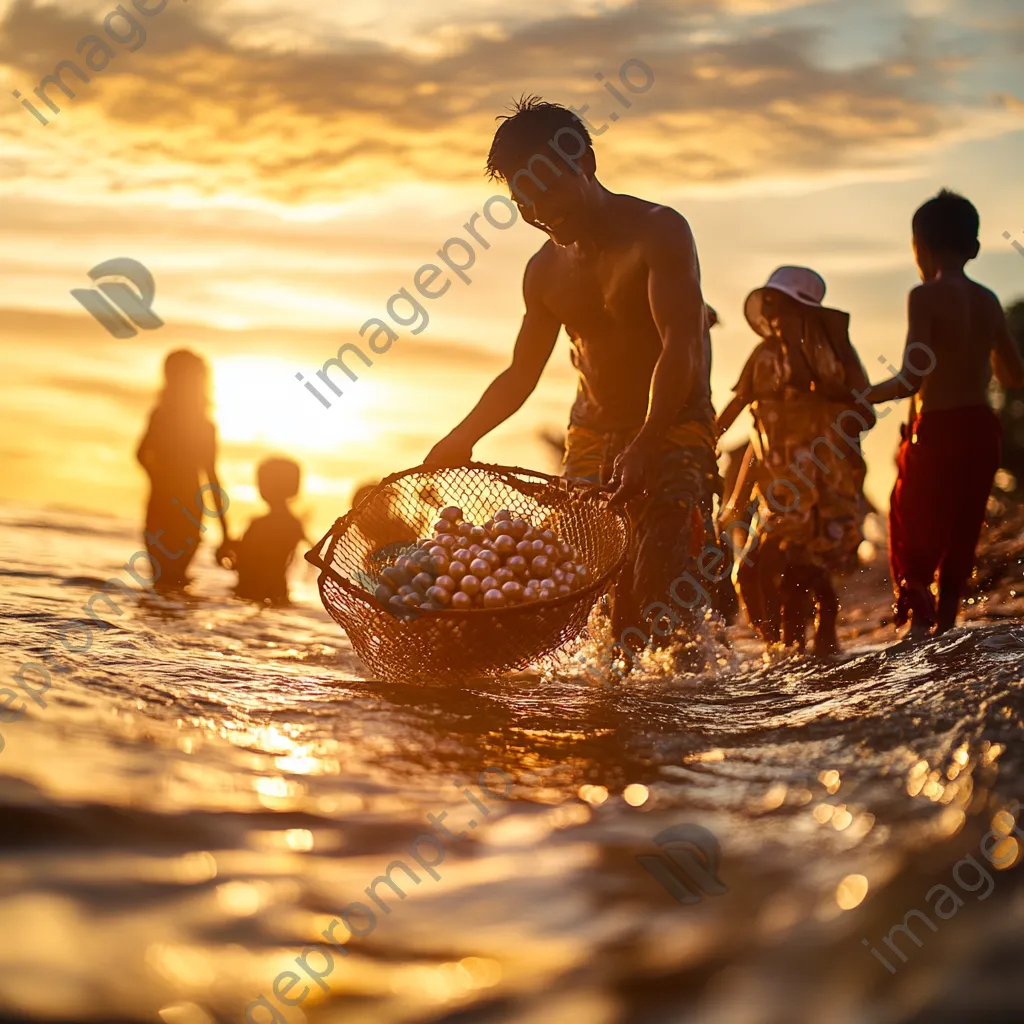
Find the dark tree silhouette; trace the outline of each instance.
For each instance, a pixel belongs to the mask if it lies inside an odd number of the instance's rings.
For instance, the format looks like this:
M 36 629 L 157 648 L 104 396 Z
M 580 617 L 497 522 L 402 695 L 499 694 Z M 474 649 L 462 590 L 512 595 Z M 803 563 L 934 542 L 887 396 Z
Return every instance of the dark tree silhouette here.
M 1003 434 L 1002 468 L 1012 474 L 1016 481 L 1015 495 L 1024 495 L 1024 389 L 1003 390 L 998 384 L 994 384 Z M 1020 350 L 1024 353 L 1024 299 L 1017 301 L 1005 310 L 1011 333 L 1014 337 Z

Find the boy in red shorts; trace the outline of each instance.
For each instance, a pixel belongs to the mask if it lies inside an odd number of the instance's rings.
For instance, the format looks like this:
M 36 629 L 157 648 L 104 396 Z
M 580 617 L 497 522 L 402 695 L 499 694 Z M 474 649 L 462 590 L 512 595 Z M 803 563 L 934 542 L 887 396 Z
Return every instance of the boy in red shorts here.
M 987 397 L 993 371 L 1004 388 L 1024 387 L 1024 362 L 1012 338 L 997 296 L 965 275 L 964 265 L 979 254 L 979 215 L 968 199 L 945 190 L 919 208 L 913 217 L 913 247 L 923 283 L 910 293 L 908 335 L 900 374 L 868 389 L 857 400 L 875 404 L 913 396 L 911 415 L 898 455 L 898 478 L 891 497 L 889 525 L 891 569 L 896 599 L 896 625 L 911 621 L 910 637 L 917 639 L 950 629 L 955 623 L 963 590 L 971 573 L 988 498 L 1000 458 L 1001 432 Z M 938 572 L 938 603 L 931 591 Z

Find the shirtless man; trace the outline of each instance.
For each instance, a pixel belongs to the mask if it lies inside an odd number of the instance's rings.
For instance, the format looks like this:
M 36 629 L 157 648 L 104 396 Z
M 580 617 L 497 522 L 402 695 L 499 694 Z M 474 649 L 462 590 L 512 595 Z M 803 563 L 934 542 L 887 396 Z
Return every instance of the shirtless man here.
M 916 639 L 953 627 L 963 590 L 971 573 L 987 501 L 1000 460 L 1001 426 L 988 404 L 988 389 L 993 371 L 1004 388 L 1024 387 L 1024 361 L 1011 335 L 997 296 L 965 275 L 964 265 L 979 254 L 979 217 L 976 208 L 964 197 L 944 190 L 917 210 L 913 219 L 913 247 L 923 283 L 910 293 L 908 336 L 900 374 L 869 389 L 860 397 L 873 404 L 913 396 L 911 416 L 898 456 L 898 478 L 890 499 L 890 563 L 896 599 L 896 625 L 911 621 L 911 636 Z M 937 607 L 930 588 L 938 571 L 939 595 Z
M 524 220 L 550 236 L 528 263 L 524 277 L 525 312 L 510 366 L 493 381 L 469 415 L 428 453 L 427 465 L 461 465 L 471 460 L 475 443 L 517 411 L 535 389 L 563 325 L 569 336 L 579 383 L 568 429 L 562 473 L 613 488 L 612 500 L 625 503 L 635 530 L 630 562 L 616 586 L 613 629 L 635 625 L 653 635 L 648 618 L 657 603 L 663 620 L 670 586 L 704 548 L 706 524 L 712 517 L 712 496 L 720 485 L 715 458 L 714 412 L 710 398 L 710 347 L 695 244 L 687 221 L 672 209 L 607 190 L 596 178 L 596 159 L 585 124 L 568 109 L 533 98 L 520 102 L 495 132 L 487 164 L 491 177 L 506 182 Z M 577 169 L 558 155 L 558 148 L 569 149 L 565 134 L 577 138 Z

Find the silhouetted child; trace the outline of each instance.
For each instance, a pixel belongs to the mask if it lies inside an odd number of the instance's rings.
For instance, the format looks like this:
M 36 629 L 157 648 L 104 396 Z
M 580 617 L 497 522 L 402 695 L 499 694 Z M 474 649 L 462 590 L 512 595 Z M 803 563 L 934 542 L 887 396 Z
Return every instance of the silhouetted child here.
M 257 483 L 261 495 L 270 508 L 269 513 L 252 521 L 240 541 L 226 544 L 218 552 L 218 558 L 238 572 L 237 597 L 276 604 L 287 604 L 289 600 L 286 573 L 298 543 L 306 539 L 303 525 L 288 507 L 288 501 L 299 492 L 300 466 L 289 458 L 273 457 L 261 462 L 257 470 Z
M 197 549 L 200 533 L 208 529 L 202 521 L 203 514 L 218 517 L 224 542 L 228 541 L 225 507 L 215 468 L 217 449 L 216 430 L 208 415 L 208 366 L 202 358 L 189 350 L 177 350 L 167 355 L 164 365 L 164 386 L 137 452 L 137 457 L 149 476 L 151 486 L 145 521 L 145 541 L 158 588 L 181 587 L 186 581 L 186 570 Z M 205 476 L 206 484 L 200 485 L 200 476 Z
M 860 500 L 865 468 L 859 449 L 860 433 L 874 424 L 874 414 L 853 411 L 853 390 L 867 387 L 865 372 L 849 339 L 849 314 L 821 305 L 827 287 L 822 277 L 806 267 L 781 267 L 773 273 L 767 284 L 751 293 L 744 308 L 749 323 L 762 339 L 749 359 L 736 386 L 736 396 L 718 419 L 719 432 L 727 430 L 747 405 L 754 416 L 753 460 L 745 460 L 733 496 L 720 517 L 727 522 L 737 514 L 741 493 L 753 482 L 756 509 L 748 542 L 736 565 L 736 585 L 751 622 L 768 643 L 781 642 L 803 648 L 808 623 L 816 608 L 815 654 L 824 655 L 837 652 L 836 622 L 839 606 L 831 574 L 855 568 L 861 539 L 862 508 Z M 847 433 L 850 417 L 858 423 L 852 433 Z
M 998 297 L 965 275 L 964 265 L 979 254 L 979 215 L 966 198 L 944 190 L 917 210 L 912 221 L 914 253 L 923 283 L 910 292 L 908 335 L 900 374 L 865 391 L 867 402 L 880 403 L 913 396 L 910 418 L 898 455 L 898 477 L 891 498 L 889 525 L 890 563 L 896 600 L 896 625 L 911 621 L 911 636 L 916 639 L 954 626 L 963 590 L 971 573 L 989 494 L 1000 462 L 1001 433 L 998 420 L 988 405 L 988 390 L 993 370 L 1004 387 L 1024 387 L 1024 360 L 1011 336 Z M 938 604 L 931 591 L 938 572 Z

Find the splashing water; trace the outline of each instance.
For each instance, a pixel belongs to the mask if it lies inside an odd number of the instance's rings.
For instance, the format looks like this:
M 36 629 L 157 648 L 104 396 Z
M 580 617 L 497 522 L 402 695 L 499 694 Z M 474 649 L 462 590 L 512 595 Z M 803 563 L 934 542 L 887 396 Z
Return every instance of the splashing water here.
M 0 1014 L 4 1019 L 205 1022 L 241 1019 L 260 994 L 288 1021 L 722 1022 L 960 1021 L 1022 1002 L 1017 967 L 1024 939 L 1014 800 L 1023 795 L 1021 626 L 976 622 L 909 650 L 891 650 L 851 604 L 847 656 L 827 665 L 794 655 L 767 662 L 750 636 L 734 629 L 714 671 L 680 678 L 665 655 L 648 653 L 627 680 L 605 689 L 571 659 L 545 672 L 461 688 L 375 683 L 320 606 L 311 576 L 295 581 L 295 607 L 265 611 L 228 597 L 226 578 L 200 557 L 194 596 L 126 602 L 81 654 L 59 647 L 60 630 L 138 545 L 132 527 L 115 519 L 0 508 L 0 633 L 6 687 L 22 663 L 54 650 L 52 688 L 16 721 L 0 720 L 0 803 L 3 823 L 0 868 Z M 718 875 L 728 890 L 681 906 L 635 858 L 659 853 L 654 836 L 684 822 L 706 828 L 721 846 Z M 302 975 L 308 995 L 297 1010 L 273 996 L 273 981 L 355 901 L 377 910 L 373 931 L 360 939 L 338 930 L 347 947 L 321 985 Z M 443 863 L 398 894 L 378 885 L 386 911 L 365 891 L 381 874 L 430 828 L 428 814 L 467 834 L 445 846 Z M 963 909 L 899 942 L 903 961 L 882 940 L 940 883 L 956 891 Z M 988 899 L 955 886 L 950 872 L 994 830 L 1000 858 Z M 515 780 L 505 799 L 482 796 L 479 773 L 493 765 Z M 476 812 L 466 791 L 486 801 L 489 814 Z

